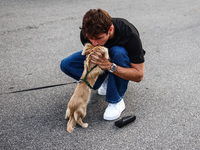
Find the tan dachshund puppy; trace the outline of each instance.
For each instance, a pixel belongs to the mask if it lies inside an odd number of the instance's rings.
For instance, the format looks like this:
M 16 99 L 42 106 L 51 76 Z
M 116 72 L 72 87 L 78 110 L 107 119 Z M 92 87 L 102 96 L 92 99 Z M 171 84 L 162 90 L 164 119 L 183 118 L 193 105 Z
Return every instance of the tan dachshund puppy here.
M 70 134 L 73 131 L 76 125 L 77 122 L 81 127 L 85 128 L 89 127 L 87 123 L 83 123 L 82 119 L 86 116 L 86 112 L 87 106 L 91 93 L 91 87 L 93 87 L 98 77 L 103 71 L 100 67 L 90 61 L 92 58 L 91 59 L 91 54 L 98 51 L 104 53 L 104 57 L 107 59 L 109 59 L 108 49 L 102 46 L 97 46 L 95 47 L 91 44 L 87 43 L 85 46 L 83 52 L 82 50 L 82 55 L 87 55 L 86 59 L 84 62 L 84 70 L 80 79 L 80 81 L 77 86 L 68 104 L 65 117 L 67 119 L 69 119 L 67 126 L 67 130 Z

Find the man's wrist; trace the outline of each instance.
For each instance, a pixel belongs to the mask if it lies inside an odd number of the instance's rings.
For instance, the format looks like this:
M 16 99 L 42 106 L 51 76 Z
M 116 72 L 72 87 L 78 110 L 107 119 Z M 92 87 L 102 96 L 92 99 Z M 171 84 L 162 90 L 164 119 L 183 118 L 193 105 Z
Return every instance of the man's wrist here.
M 117 65 L 114 63 L 113 62 L 110 68 L 109 72 L 113 73 L 114 72 L 117 70 Z

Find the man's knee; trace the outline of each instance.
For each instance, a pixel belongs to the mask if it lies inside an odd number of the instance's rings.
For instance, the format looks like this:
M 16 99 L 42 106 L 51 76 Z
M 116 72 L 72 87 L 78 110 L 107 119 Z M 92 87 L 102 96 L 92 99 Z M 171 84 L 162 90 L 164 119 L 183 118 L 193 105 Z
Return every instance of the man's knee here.
M 127 67 L 131 66 L 130 65 L 130 60 L 128 56 L 128 54 L 125 48 L 120 46 L 114 46 L 109 50 L 109 54 L 112 60 L 112 62 L 113 62 L 119 65 L 121 64 L 122 66 L 125 65 Z
M 69 71 L 67 70 L 69 70 L 68 67 L 69 65 L 70 67 L 70 64 L 67 60 L 66 58 L 62 60 L 60 64 L 60 68 L 64 73 L 68 74 Z

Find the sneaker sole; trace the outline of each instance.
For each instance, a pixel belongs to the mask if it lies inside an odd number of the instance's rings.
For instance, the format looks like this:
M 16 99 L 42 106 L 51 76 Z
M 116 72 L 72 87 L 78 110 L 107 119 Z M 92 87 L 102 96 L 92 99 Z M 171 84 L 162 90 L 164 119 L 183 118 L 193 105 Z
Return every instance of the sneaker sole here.
M 102 92 L 101 90 L 98 90 L 98 94 L 104 96 L 106 95 L 106 92 Z
M 104 120 L 110 121 L 118 119 L 120 116 L 121 115 L 114 117 L 103 117 Z
M 103 119 L 109 121 L 110 121 L 118 119 L 121 115 L 121 114 L 125 109 L 125 107 L 124 107 L 119 115 L 118 115 L 114 117 L 107 117 L 103 116 Z

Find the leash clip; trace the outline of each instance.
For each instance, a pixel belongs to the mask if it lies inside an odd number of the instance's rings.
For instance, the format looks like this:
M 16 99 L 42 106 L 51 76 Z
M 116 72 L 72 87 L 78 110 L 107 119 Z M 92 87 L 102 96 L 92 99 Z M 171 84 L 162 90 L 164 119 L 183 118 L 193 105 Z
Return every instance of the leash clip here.
M 82 80 L 78 80 L 77 83 L 82 83 L 83 81 Z

